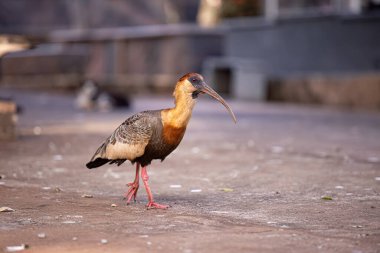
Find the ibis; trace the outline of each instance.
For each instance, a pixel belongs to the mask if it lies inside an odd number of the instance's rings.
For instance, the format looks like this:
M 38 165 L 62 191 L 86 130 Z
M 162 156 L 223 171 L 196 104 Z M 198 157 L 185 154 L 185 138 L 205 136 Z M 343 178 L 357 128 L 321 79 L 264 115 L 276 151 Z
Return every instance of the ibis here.
M 152 160 L 158 159 L 162 161 L 179 145 L 185 133 L 187 126 L 192 115 L 192 111 L 200 94 L 208 94 L 225 106 L 236 124 L 236 118 L 230 107 L 222 97 L 210 87 L 206 83 L 201 75 L 196 73 L 188 73 L 180 78 L 177 82 L 173 94 L 175 101 L 175 107 L 167 109 L 143 111 L 128 118 L 102 143 L 86 166 L 90 169 L 98 167 L 108 163 L 120 165 L 128 160 L 133 164 L 136 164 L 136 172 L 134 181 L 128 184 L 128 190 L 125 197 L 128 205 L 132 199 L 135 201 L 139 187 L 140 169 L 141 167 L 141 177 L 147 193 L 148 199 L 147 208 L 165 209 L 169 207 L 155 202 L 150 188 L 148 182 L 147 166 L 151 164 Z

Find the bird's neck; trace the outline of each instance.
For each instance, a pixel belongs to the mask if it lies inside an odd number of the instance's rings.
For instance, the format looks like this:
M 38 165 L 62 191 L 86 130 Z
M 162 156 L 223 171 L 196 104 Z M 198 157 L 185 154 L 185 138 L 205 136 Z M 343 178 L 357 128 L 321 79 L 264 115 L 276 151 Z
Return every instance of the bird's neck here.
M 191 117 L 192 113 L 192 111 L 196 102 L 196 99 L 193 99 L 191 95 L 185 92 L 178 89 L 179 90 L 176 89 L 174 93 L 175 101 L 175 107 L 168 109 L 167 109 L 163 111 L 163 115 L 164 123 L 176 128 L 186 128 L 187 125 Z

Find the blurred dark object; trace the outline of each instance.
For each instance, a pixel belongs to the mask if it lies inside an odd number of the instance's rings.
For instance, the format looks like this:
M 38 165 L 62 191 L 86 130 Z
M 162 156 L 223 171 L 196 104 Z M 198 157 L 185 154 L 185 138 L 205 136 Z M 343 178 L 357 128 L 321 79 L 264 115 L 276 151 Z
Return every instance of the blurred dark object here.
M 16 138 L 16 132 L 17 112 L 17 107 L 16 105 L 11 99 L 5 98 L 0 97 L 0 140 L 12 140 Z
M 125 96 L 116 93 L 111 91 L 107 91 L 91 80 L 86 80 L 85 82 L 78 92 L 78 94 L 75 102 L 77 108 L 84 110 L 93 110 L 106 111 L 110 111 L 114 109 L 122 107 L 126 108 L 130 107 L 130 103 L 129 99 Z
M 364 11 L 368 13 L 379 14 L 380 14 L 380 1 L 378 0 L 374 0 L 370 1 L 367 1 L 365 6 L 364 7 Z
M 262 1 L 258 0 L 222 0 L 223 4 L 222 3 L 221 16 L 222 18 L 243 17 L 252 16 L 257 16 L 261 14 L 262 14 L 263 4 L 264 4 Z

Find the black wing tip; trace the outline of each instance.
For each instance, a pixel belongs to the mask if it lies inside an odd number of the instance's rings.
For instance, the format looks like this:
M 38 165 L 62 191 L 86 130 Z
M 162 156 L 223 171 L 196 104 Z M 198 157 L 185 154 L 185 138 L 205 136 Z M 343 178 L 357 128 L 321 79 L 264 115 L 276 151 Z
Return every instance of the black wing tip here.
M 109 162 L 109 160 L 107 159 L 102 158 L 98 158 L 94 160 L 87 163 L 86 166 L 89 169 L 91 169 L 99 167 Z

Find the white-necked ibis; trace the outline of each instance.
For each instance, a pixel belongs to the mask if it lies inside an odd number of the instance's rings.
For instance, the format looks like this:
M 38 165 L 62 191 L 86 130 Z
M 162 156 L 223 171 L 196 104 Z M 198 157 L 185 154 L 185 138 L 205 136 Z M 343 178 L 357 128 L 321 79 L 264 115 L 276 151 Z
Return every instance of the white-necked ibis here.
M 149 201 L 146 207 L 164 209 L 168 207 L 154 202 L 153 197 L 148 182 L 147 166 L 155 159 L 159 159 L 162 161 L 179 145 L 184 135 L 188 123 L 192 114 L 192 110 L 199 94 L 205 93 L 216 99 L 225 106 L 236 124 L 236 118 L 231 109 L 222 97 L 206 84 L 202 76 L 196 73 L 188 73 L 179 79 L 174 89 L 175 104 L 174 108 L 141 112 L 130 117 L 119 126 L 105 141 L 97 150 L 92 158 L 86 165 L 89 169 L 98 167 L 107 163 L 120 165 L 127 160 L 136 163 L 136 174 L 134 182 L 128 184 L 129 188 L 126 194 L 127 204 L 133 199 L 135 200 L 139 186 L 139 173 L 141 165 L 141 177 L 145 186 Z

